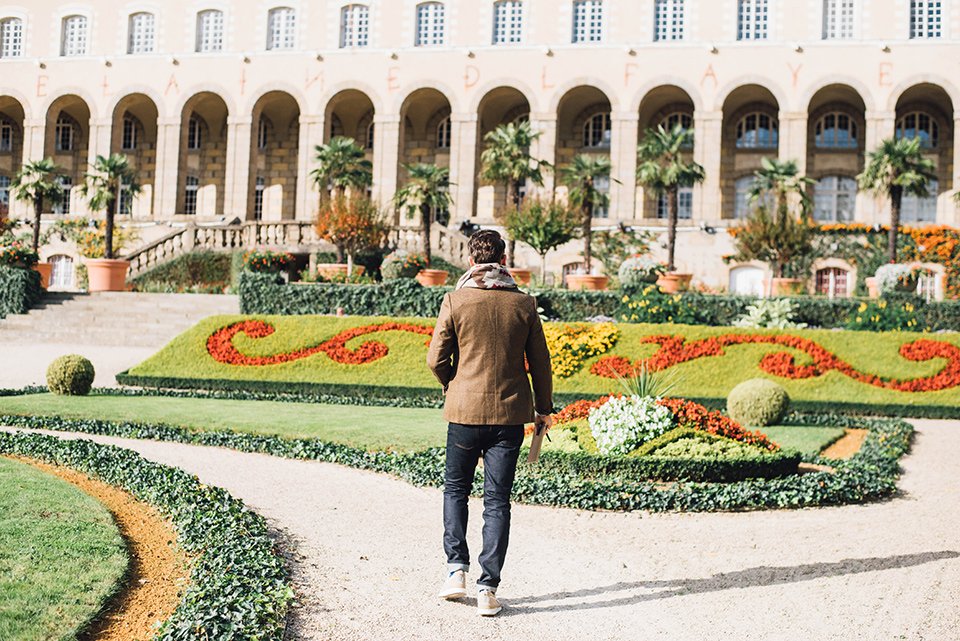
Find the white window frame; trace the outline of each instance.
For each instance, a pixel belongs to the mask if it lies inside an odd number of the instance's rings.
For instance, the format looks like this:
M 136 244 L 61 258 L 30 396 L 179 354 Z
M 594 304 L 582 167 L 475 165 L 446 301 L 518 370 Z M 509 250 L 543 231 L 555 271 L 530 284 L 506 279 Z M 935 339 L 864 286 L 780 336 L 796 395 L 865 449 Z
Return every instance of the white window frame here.
M 23 57 L 24 33 L 24 23 L 23 19 L 13 16 L 9 16 L 0 20 L 0 59 Z
M 823 24 L 822 39 L 827 40 L 845 40 L 854 38 L 856 21 L 856 0 L 823 0 Z
M 814 130 L 814 144 L 817 149 L 836 150 L 855 150 L 859 148 L 859 132 L 855 118 L 849 113 L 842 111 L 832 111 L 822 115 L 816 122 Z M 845 138 L 837 134 L 845 131 L 847 135 Z M 828 137 L 826 132 L 831 129 L 834 133 Z M 845 120 L 846 126 L 841 125 Z
M 610 111 L 602 111 L 591 114 L 585 121 L 583 126 L 581 143 L 583 148 L 590 149 L 609 149 L 611 145 L 612 135 L 612 123 Z
M 136 150 L 138 145 L 139 131 L 139 120 L 127 113 L 123 118 L 121 133 L 121 150 L 126 151 Z
M 345 5 L 341 8 L 340 27 L 340 48 L 361 48 L 369 46 L 370 20 L 370 10 L 368 5 L 359 3 Z
M 693 188 L 689 186 L 679 188 L 678 193 L 677 212 L 679 220 L 688 220 L 692 219 L 693 207 Z M 657 197 L 657 210 L 656 208 L 657 219 L 665 220 L 668 216 L 667 205 L 667 194 L 659 194 Z
M 744 150 L 763 149 L 779 149 L 779 123 L 777 118 L 763 111 L 753 111 L 746 114 L 739 119 L 736 126 L 735 148 Z M 747 132 L 751 130 L 757 132 L 752 139 L 748 139 Z M 761 140 L 760 131 L 767 131 L 766 141 Z M 767 125 L 762 125 L 766 119 Z M 748 129 L 751 125 L 752 120 L 752 129 Z
M 597 176 L 594 180 L 593 185 L 594 189 L 597 193 L 609 196 L 612 182 L 610 176 Z M 610 215 L 609 207 L 610 203 L 608 198 L 606 206 L 598 208 L 591 206 L 591 217 L 595 219 L 608 219 Z
M 80 14 L 71 14 L 63 18 L 61 24 L 61 41 L 60 56 L 65 57 L 84 56 L 88 53 L 89 33 L 89 28 L 90 20 L 86 15 Z
M 12 152 L 15 144 L 15 139 L 16 131 L 14 125 L 8 119 L 2 119 L 0 122 L 0 153 L 7 153 Z
M 257 149 L 262 150 L 266 149 L 269 136 L 267 119 L 262 114 L 258 120 L 257 141 Z
M 144 11 L 131 14 L 128 18 L 128 44 L 127 51 L 128 55 L 149 54 L 155 52 L 156 40 L 156 19 L 155 14 Z
M 493 4 L 493 22 L 492 45 L 504 45 L 519 44 L 523 42 L 524 4 L 523 0 L 499 0 Z
M 737 7 L 737 41 L 750 41 L 767 40 L 769 36 L 770 15 L 769 0 L 738 0 Z
M 603 0 L 574 0 L 573 5 L 572 38 L 572 42 L 576 44 L 591 43 L 598 43 L 603 41 L 604 33 L 604 13 Z
M 419 3 L 416 7 L 416 35 L 415 46 L 420 47 L 442 46 L 445 42 L 446 19 L 444 3 L 433 1 Z
M 196 35 L 195 52 L 200 53 L 215 53 L 224 51 L 225 37 L 225 15 L 223 11 L 218 9 L 205 9 L 197 13 L 196 22 Z
M 203 123 L 200 117 L 194 114 L 190 116 L 188 121 L 187 142 L 187 147 L 188 151 L 197 151 L 202 148 L 203 140 Z
M 685 39 L 685 11 L 684 0 L 654 0 L 654 41 L 658 42 L 671 41 L 681 41 Z
M 75 285 L 75 262 L 73 258 L 67 255 L 61 254 L 50 256 L 49 261 L 52 265 L 52 270 L 50 284 L 50 289 L 72 289 Z
M 849 176 L 835 175 L 830 175 L 821 177 L 813 187 L 813 218 L 818 222 L 852 222 L 855 218 L 856 199 L 858 191 L 858 187 L 856 179 Z M 845 201 L 847 207 L 842 206 Z
M 255 180 L 254 200 L 253 207 L 254 220 L 262 220 L 265 190 L 265 178 L 262 176 L 257 176 Z
M 913 110 L 899 116 L 896 121 L 895 130 L 895 139 L 901 139 L 906 137 L 905 132 L 909 129 L 914 132 L 915 136 L 910 136 L 911 138 L 918 137 L 921 139 L 921 149 L 930 150 L 938 149 L 940 141 L 939 126 L 939 122 L 933 115 L 928 112 L 920 110 Z M 927 136 L 919 136 L 915 134 L 922 131 Z M 913 120 L 913 127 L 907 127 L 911 119 Z M 927 128 L 921 125 L 925 120 L 927 124 Z
M 279 6 L 269 9 L 267 19 L 267 40 L 266 47 L 268 51 L 283 50 L 294 50 L 296 45 L 297 14 L 295 8 L 287 6 Z
M 734 218 L 740 220 L 746 219 L 753 210 L 760 206 L 765 206 L 771 210 L 775 205 L 773 194 L 768 193 L 757 201 L 752 201 L 748 195 L 756 180 L 756 176 L 752 174 L 736 178 L 735 186 Z
M 451 117 L 447 115 L 438 125 L 436 135 L 436 148 L 439 149 L 449 150 L 451 148 L 452 138 L 452 126 Z
M 75 150 L 77 134 L 76 126 L 73 120 L 62 115 L 58 117 L 55 126 L 55 135 L 54 139 L 56 152 L 71 152 Z
M 943 19 L 944 9 L 942 0 L 910 0 L 910 11 L 909 38 L 914 39 L 937 39 L 943 37 Z
M 0 207 L 4 213 L 7 213 L 10 200 L 10 187 L 12 183 L 10 176 L 4 174 L 0 174 Z
M 58 181 L 61 188 L 61 198 L 52 208 L 53 213 L 57 215 L 68 216 L 71 212 L 71 197 L 73 185 L 72 176 L 61 175 Z
M 196 216 L 197 212 L 199 189 L 199 179 L 195 176 L 185 176 L 185 188 L 183 210 L 184 215 Z
M 936 178 L 928 182 L 928 197 L 921 198 L 904 192 L 901 202 L 901 224 L 922 223 L 937 223 L 937 206 L 939 194 L 939 182 Z

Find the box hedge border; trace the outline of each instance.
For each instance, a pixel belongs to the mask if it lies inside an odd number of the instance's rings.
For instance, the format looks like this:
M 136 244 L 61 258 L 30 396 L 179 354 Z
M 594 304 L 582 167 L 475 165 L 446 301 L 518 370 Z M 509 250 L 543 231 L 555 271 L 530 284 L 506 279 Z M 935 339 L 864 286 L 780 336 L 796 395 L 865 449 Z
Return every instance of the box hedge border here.
M 42 296 L 41 279 L 39 273 L 31 269 L 16 268 L 7 266 L 0 266 L 0 319 L 12 314 L 25 314 L 41 300 Z
M 227 639 L 257 641 L 282 641 L 286 625 L 286 613 L 293 594 L 284 560 L 277 552 L 264 519 L 222 489 L 203 485 L 196 477 L 176 468 L 148 461 L 133 451 L 86 440 L 66 440 L 42 434 L 0 432 L 0 454 L 20 456 L 70 468 L 127 491 L 137 499 L 153 506 L 173 521 L 180 547 L 196 556 L 191 567 L 190 583 L 174 613 L 162 625 L 154 638 L 160 641 L 199 641 L 209 639 Z
M 513 493 L 519 502 L 593 510 L 706 511 L 804 507 L 864 502 L 893 495 L 900 472 L 898 460 L 909 448 L 914 428 L 903 420 L 855 418 L 839 415 L 813 415 L 792 415 L 791 420 L 808 424 L 866 428 L 869 432 L 861 450 L 849 460 L 837 461 L 805 456 L 808 462 L 832 465 L 836 472 L 823 472 L 768 479 L 751 479 L 728 483 L 704 482 L 677 482 L 664 486 L 661 482 L 633 479 L 621 468 L 602 469 L 594 457 L 582 453 L 544 452 L 539 467 L 519 466 Z M 317 439 L 295 439 L 221 431 L 193 431 L 173 425 L 31 416 L 0 416 L 0 425 L 186 443 L 222 447 L 289 458 L 323 461 L 394 475 L 416 486 L 442 487 L 445 455 L 443 448 L 431 448 L 413 453 L 373 452 Z M 482 494 L 482 474 L 475 479 L 473 493 Z

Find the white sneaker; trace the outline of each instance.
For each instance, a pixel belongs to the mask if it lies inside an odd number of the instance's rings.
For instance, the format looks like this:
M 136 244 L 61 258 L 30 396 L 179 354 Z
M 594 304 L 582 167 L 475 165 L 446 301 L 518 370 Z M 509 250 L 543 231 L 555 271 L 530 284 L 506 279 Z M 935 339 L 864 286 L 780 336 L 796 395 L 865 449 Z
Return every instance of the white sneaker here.
M 502 606 L 493 591 L 484 589 L 479 592 L 477 602 L 478 615 L 488 617 L 495 616 L 502 611 Z
M 462 598 L 466 596 L 466 576 L 464 570 L 457 570 L 449 575 L 438 595 L 441 599 L 454 600 Z

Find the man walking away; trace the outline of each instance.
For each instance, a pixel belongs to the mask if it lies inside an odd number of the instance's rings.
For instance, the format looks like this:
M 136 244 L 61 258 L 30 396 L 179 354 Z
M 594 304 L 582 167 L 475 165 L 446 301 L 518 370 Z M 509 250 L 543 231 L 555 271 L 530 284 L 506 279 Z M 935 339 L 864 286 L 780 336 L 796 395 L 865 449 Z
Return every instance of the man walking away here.
M 443 515 L 444 525 L 443 542 L 448 564 L 448 576 L 439 597 L 455 600 L 466 596 L 466 577 L 471 562 L 467 543 L 468 500 L 479 458 L 483 457 L 484 471 L 482 550 L 478 558 L 481 574 L 478 580 L 478 614 L 492 617 L 502 610 L 496 595 L 508 546 L 510 522 L 510 498 L 525 424 L 532 421 L 547 428 L 552 424 L 552 378 L 549 353 L 534 298 L 519 291 L 504 263 L 505 242 L 496 231 L 486 230 L 475 233 L 469 241 L 471 267 L 459 281 L 455 290 L 444 297 L 426 361 L 443 387 L 445 395 L 444 417 L 448 422 Z

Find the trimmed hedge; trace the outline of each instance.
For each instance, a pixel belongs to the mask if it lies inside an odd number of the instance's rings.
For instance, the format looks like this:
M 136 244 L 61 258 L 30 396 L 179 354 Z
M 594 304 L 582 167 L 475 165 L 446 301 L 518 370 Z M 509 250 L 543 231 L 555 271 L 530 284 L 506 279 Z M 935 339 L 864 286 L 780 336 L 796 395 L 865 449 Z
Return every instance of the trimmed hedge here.
M 4 266 L 0 266 L 0 319 L 11 314 L 25 314 L 42 299 L 43 292 L 39 273 L 33 270 Z
M 802 507 L 863 502 L 894 494 L 899 473 L 898 460 L 909 448 L 914 428 L 903 421 L 884 419 L 859 419 L 823 414 L 812 416 L 792 416 L 807 423 L 865 428 L 870 430 L 861 450 L 849 460 L 835 461 L 809 456 L 807 461 L 835 466 L 835 473 L 821 472 L 770 479 L 751 479 L 728 483 L 676 483 L 666 486 L 650 480 L 636 480 L 619 468 L 600 471 L 598 461 L 574 453 L 544 452 L 539 466 L 519 466 L 513 493 L 519 502 L 597 510 L 704 511 Z M 242 451 L 264 453 L 288 458 L 326 461 L 391 474 L 418 486 L 441 487 L 444 473 L 444 449 L 433 448 L 413 453 L 373 452 L 314 439 L 294 439 L 229 432 L 194 432 L 170 425 L 22 416 L 0 416 L 0 424 L 30 428 L 89 433 L 227 447 Z M 483 475 L 478 472 L 473 489 L 476 494 L 482 493 Z
M 192 566 L 190 583 L 173 615 L 162 625 L 155 638 L 159 641 L 200 641 L 210 639 L 262 641 L 281 641 L 284 636 L 287 609 L 293 594 L 285 563 L 276 550 L 264 519 L 222 489 L 204 485 L 195 477 L 179 469 L 147 461 L 133 451 L 83 440 L 64 440 L 42 434 L 0 433 L 0 453 L 26 457 L 74 469 L 127 491 L 139 500 L 154 506 L 174 523 L 180 548 L 196 556 Z
M 136 276 L 129 281 L 136 291 L 181 293 L 185 292 L 204 293 L 222 293 L 226 288 L 236 284 L 235 280 L 238 275 L 233 273 L 234 255 L 242 252 L 217 252 L 209 250 L 199 250 L 185 254 Z

